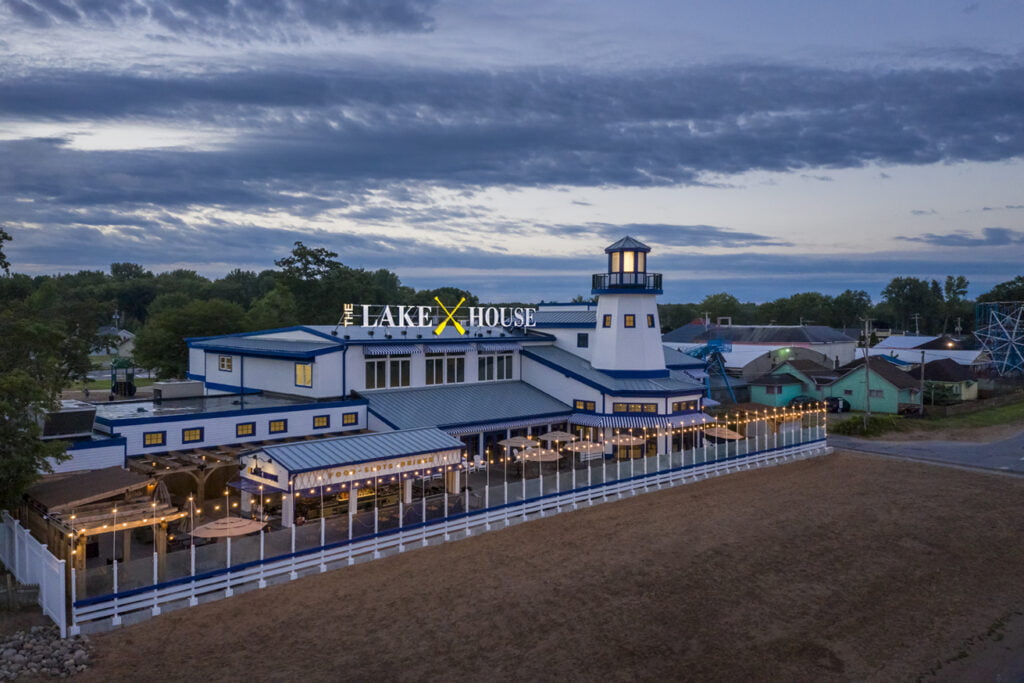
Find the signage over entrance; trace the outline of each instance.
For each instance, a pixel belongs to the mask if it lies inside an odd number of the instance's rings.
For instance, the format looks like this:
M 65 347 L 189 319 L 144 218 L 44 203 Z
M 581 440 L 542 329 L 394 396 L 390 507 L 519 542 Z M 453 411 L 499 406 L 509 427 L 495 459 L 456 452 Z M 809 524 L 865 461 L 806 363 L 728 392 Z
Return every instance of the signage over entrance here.
M 466 298 L 462 298 L 451 308 L 435 296 L 436 306 L 420 306 L 365 304 L 344 304 L 339 326 L 433 328 L 434 335 L 441 335 L 450 324 L 461 336 L 467 333 L 466 327 L 497 327 L 530 328 L 535 326 L 536 308 L 514 307 L 478 306 L 463 307 Z

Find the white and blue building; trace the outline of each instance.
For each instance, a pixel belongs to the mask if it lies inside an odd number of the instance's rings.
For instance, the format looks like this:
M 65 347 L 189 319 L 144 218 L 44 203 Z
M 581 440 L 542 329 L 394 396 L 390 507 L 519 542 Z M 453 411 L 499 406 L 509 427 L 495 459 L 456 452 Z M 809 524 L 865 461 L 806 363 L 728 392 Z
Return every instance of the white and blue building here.
M 663 347 L 656 299 L 662 290 L 661 273 L 648 272 L 649 247 L 628 236 L 606 248 L 607 269 L 593 276 L 592 290 L 597 302 L 543 303 L 528 312 L 495 309 L 460 312 L 458 302 L 439 302 L 438 308 L 347 306 L 338 326 L 301 326 L 185 340 L 189 350 L 189 378 L 195 397 L 97 404 L 93 439 L 70 450 L 75 457 L 62 468 L 75 469 L 79 456 L 104 454 L 80 462 L 96 467 L 163 454 L 233 446 L 240 452 L 240 487 L 245 491 L 292 493 L 299 469 L 305 483 L 372 465 L 375 441 L 381 445 L 381 462 L 386 466 L 435 458 L 448 464 L 459 450 L 462 462 L 475 463 L 500 449 L 500 440 L 557 429 L 609 444 L 611 435 L 628 430 L 644 437 L 648 454 L 678 451 L 695 432 L 686 429 L 706 422 L 702 361 Z M 324 442 L 305 466 L 302 453 L 286 444 Z M 367 435 L 390 434 L 388 439 L 367 439 Z

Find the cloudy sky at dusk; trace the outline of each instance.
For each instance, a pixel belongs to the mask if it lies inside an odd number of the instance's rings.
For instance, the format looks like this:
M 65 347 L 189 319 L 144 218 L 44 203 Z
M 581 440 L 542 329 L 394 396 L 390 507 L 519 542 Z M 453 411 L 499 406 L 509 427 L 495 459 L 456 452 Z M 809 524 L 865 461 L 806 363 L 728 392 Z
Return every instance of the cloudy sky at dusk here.
M 214 277 L 236 267 L 262 271 L 299 241 L 335 250 L 347 266 L 391 269 L 413 287 L 460 286 L 493 300 L 560 300 L 588 292 L 589 274 L 604 269 L 602 247 L 628 233 L 652 245 L 651 269 L 666 273 L 666 302 L 696 300 L 720 290 L 757 302 L 808 290 L 866 289 L 874 298 L 893 276 L 967 275 L 973 296 L 1024 271 L 1024 4 L 1018 0 L 716 2 L 653 1 L 303 0 L 0 0 L 0 222 L 14 239 L 5 246 L 14 271 L 35 274 L 107 268 L 112 261 L 135 261 L 156 271 L 186 267 Z

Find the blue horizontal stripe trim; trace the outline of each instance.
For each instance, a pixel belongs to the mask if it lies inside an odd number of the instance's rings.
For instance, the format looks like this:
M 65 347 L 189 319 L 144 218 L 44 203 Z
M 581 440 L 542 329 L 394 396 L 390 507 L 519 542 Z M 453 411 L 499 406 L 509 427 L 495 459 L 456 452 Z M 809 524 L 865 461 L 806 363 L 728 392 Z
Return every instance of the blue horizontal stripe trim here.
M 126 437 L 114 437 L 98 441 L 94 440 L 74 442 L 69 446 L 67 450 L 72 450 L 76 451 L 115 446 L 124 446 L 127 441 Z
M 464 450 L 465 446 L 461 443 L 458 447 L 444 448 L 434 448 L 378 457 L 374 457 L 356 460 L 347 460 L 347 461 L 294 470 L 287 470 L 291 475 L 295 475 L 343 466 L 363 464 L 368 463 L 433 453 L 440 453 L 450 451 Z M 273 457 L 267 454 L 269 460 L 274 461 Z M 366 478 L 373 478 L 372 474 Z M 456 465 L 449 465 L 453 467 Z
M 185 377 L 190 380 L 204 381 L 205 383 L 206 376 L 201 374 L 188 372 Z
M 224 418 L 260 415 L 301 411 L 319 411 L 327 408 L 360 406 L 369 404 L 367 399 L 350 399 L 344 401 L 326 402 L 284 406 L 275 406 L 232 411 L 192 413 L 183 415 L 154 416 L 141 418 L 114 419 L 97 417 L 96 422 L 109 426 L 125 426 L 141 424 L 155 424 L 164 422 L 191 421 L 207 418 Z
M 549 418 L 567 416 L 572 414 L 571 410 L 548 413 L 500 418 L 491 420 L 456 423 L 448 423 L 438 426 L 439 429 L 446 429 L 480 425 L 483 426 L 490 424 L 514 421 L 534 420 L 538 421 L 542 421 Z
M 601 372 L 615 378 L 626 379 L 632 378 L 635 379 L 650 379 L 667 378 L 671 376 L 668 370 L 650 370 L 646 371 L 634 370 L 614 370 L 600 369 Z
M 645 289 L 637 287 L 638 288 L 606 289 L 592 289 L 592 294 L 598 295 L 605 294 L 640 294 L 661 295 L 664 291 L 661 289 Z
M 342 346 L 305 351 L 266 350 L 244 349 L 227 345 L 195 345 L 190 347 L 209 352 L 228 354 L 249 357 L 296 359 L 310 359 L 320 355 L 342 351 Z
M 537 328 L 555 328 L 578 329 L 592 329 L 596 328 L 596 322 L 588 323 L 582 323 L 578 322 L 576 323 L 538 323 L 534 326 Z
M 205 388 L 235 394 L 257 394 L 262 393 L 262 390 L 253 388 L 244 388 L 239 386 L 210 382 L 205 383 Z

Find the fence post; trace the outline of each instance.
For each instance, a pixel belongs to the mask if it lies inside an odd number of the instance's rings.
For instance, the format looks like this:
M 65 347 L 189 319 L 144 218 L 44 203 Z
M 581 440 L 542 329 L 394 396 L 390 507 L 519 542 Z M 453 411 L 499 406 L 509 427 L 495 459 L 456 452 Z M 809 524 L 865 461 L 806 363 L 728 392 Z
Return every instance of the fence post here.
M 261 527 L 259 539 L 260 553 L 260 571 L 258 583 L 258 588 L 266 588 L 266 583 L 264 574 L 265 570 L 265 547 L 264 528 Z
M 111 620 L 111 624 L 114 626 L 120 626 L 122 622 L 119 611 L 118 590 L 118 562 L 115 556 L 112 561 L 113 582 L 112 584 L 114 595 L 113 605 L 114 613 Z
M 161 612 L 158 599 L 159 593 L 157 586 L 159 581 L 158 574 L 158 552 L 153 552 L 153 565 L 152 569 L 153 583 L 153 605 L 151 609 L 152 616 L 158 616 Z
M 195 595 L 196 551 L 196 547 L 194 541 L 190 545 L 190 572 L 191 576 L 190 589 L 189 606 L 196 606 L 198 601 Z
M 326 518 L 321 515 L 320 522 L 320 563 L 319 568 L 321 573 L 326 572 L 327 569 L 325 561 L 325 530 Z
M 296 547 L 296 530 L 297 526 L 293 523 L 290 528 L 291 530 L 291 555 L 290 560 L 292 568 L 289 574 L 291 580 L 297 579 L 298 575 L 294 568 L 295 564 L 295 560 L 294 555 Z
M 229 597 L 233 595 L 233 591 L 231 587 L 231 576 L 230 572 L 231 560 L 231 538 L 229 535 L 226 539 L 226 566 L 227 572 L 225 576 L 226 580 L 225 597 Z
M 77 618 L 75 610 L 75 603 L 77 599 L 77 574 L 73 562 L 70 572 L 71 579 L 70 592 L 70 603 L 71 625 L 69 631 L 70 635 L 75 636 L 80 635 L 80 629 L 77 623 Z

